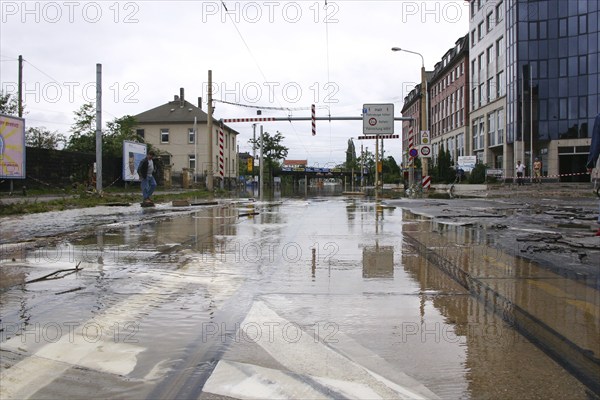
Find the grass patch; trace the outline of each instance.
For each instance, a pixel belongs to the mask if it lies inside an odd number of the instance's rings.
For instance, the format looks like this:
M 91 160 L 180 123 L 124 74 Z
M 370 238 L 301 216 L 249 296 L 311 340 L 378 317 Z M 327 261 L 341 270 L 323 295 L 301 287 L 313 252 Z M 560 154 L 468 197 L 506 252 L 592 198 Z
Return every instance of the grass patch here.
M 86 208 L 112 203 L 137 203 L 141 202 L 141 194 L 139 191 L 133 192 L 104 192 L 103 197 L 91 192 L 79 192 L 71 195 L 67 195 L 63 193 L 57 194 L 63 198 L 45 201 L 41 201 L 36 199 L 20 201 L 15 203 L 3 204 L 0 198 L 0 216 L 17 215 L 40 213 L 54 211 L 60 211 L 69 209 Z M 160 203 L 175 200 L 189 199 L 189 200 L 201 198 L 202 199 L 211 197 L 209 192 L 202 190 L 192 190 L 194 191 L 161 194 L 153 196 L 155 202 Z

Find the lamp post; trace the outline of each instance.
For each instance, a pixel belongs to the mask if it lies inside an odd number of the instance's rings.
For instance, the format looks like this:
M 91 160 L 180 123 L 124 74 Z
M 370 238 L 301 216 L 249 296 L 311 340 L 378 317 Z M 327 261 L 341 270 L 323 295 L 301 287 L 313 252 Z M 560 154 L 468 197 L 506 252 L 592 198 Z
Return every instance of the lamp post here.
M 393 47 L 391 50 L 396 52 L 401 51 L 413 54 L 420 56 L 422 61 L 421 76 L 421 89 L 425 91 L 425 96 L 422 97 L 421 112 L 421 121 L 419 129 L 422 130 L 428 130 L 429 123 L 428 116 L 429 101 L 428 86 L 424 62 L 424 58 L 422 54 L 417 52 L 397 47 Z M 428 165 L 427 161 L 422 162 L 423 171 L 423 175 L 428 175 Z M 413 171 L 409 171 L 409 181 L 413 182 Z

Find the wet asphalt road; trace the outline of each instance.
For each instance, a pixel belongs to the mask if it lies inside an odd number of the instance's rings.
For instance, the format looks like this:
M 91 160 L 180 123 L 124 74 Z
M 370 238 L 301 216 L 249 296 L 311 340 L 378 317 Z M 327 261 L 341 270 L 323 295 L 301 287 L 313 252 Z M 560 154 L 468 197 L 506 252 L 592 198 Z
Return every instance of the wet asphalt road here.
M 1 332 L 1 398 L 80 398 L 94 392 L 98 397 L 130 398 L 586 398 L 586 388 L 577 379 L 419 253 L 406 237 L 407 232 L 430 232 L 430 226 L 415 218 L 416 202 L 411 213 L 392 203 L 382 204 L 369 199 L 338 198 L 286 199 L 275 202 L 227 202 L 218 206 L 190 209 L 163 205 L 151 210 L 132 207 L 106 207 L 46 214 L 42 220 L 30 216 L 0 220 L 2 253 Z M 577 305 L 583 314 L 578 331 L 592 339 L 600 335 L 595 294 Z M 466 229 L 460 240 L 467 246 L 480 239 L 475 230 Z M 256 216 L 239 218 L 240 214 L 258 212 Z M 40 281 L 30 281 L 60 271 Z M 553 279 L 566 279 L 558 273 Z

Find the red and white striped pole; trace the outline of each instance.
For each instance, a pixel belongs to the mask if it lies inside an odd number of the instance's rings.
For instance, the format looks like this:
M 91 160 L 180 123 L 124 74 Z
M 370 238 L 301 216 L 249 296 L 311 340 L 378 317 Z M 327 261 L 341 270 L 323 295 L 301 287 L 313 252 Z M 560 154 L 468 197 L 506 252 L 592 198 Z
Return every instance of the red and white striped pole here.
M 220 178 L 224 178 L 224 168 L 225 170 L 224 163 L 224 136 L 223 129 L 224 128 L 220 127 L 219 132 L 219 145 L 218 174 L 222 177 Z
M 411 151 L 414 147 L 414 142 L 413 129 L 414 128 L 410 127 L 408 133 L 408 163 L 409 167 L 414 165 L 414 157 L 411 156 Z
M 316 134 L 316 108 L 315 104 L 312 104 L 311 107 L 312 128 L 312 136 L 315 136 Z

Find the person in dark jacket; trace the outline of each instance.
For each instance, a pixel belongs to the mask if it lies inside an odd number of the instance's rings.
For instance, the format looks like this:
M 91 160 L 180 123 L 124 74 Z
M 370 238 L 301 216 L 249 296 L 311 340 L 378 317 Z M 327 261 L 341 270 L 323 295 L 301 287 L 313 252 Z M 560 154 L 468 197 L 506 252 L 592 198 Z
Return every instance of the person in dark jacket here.
M 153 175 L 155 168 L 153 160 L 154 155 L 155 155 L 153 151 L 149 151 L 145 159 L 141 161 L 139 165 L 137 170 L 139 175 L 141 179 L 141 186 L 143 198 L 143 204 L 149 205 L 153 204 L 151 197 L 157 185 L 156 181 Z
M 592 138 L 590 147 L 590 151 L 587 162 L 586 166 L 589 173 L 591 173 L 593 168 L 600 169 L 600 112 L 595 119 L 594 125 L 592 133 Z M 595 235 L 596 236 L 600 236 L 600 227 Z M 598 222 L 600 225 L 600 212 L 599 210 Z

